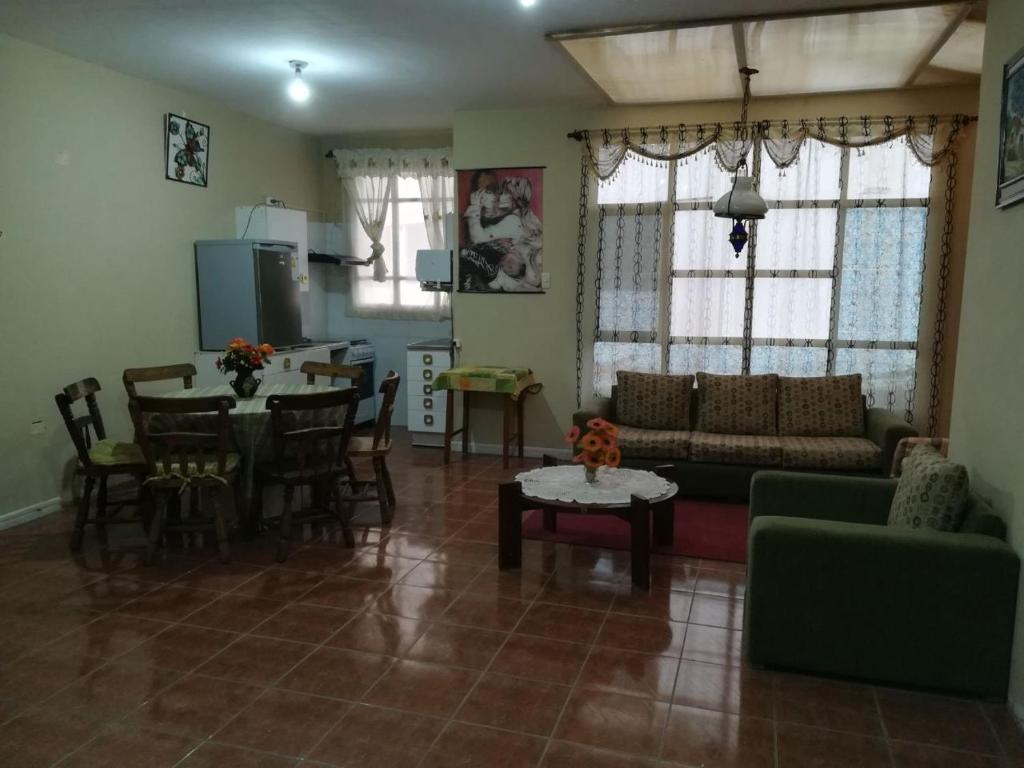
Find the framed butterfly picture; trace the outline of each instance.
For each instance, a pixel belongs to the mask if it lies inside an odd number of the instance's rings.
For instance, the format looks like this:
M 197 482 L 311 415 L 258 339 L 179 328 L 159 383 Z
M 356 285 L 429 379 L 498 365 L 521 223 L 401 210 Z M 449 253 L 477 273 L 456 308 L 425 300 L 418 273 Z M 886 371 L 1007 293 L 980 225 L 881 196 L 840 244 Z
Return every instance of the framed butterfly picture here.
M 210 126 L 169 112 L 166 119 L 165 138 L 165 170 L 167 179 L 198 186 L 206 187 L 208 182 L 208 173 Z

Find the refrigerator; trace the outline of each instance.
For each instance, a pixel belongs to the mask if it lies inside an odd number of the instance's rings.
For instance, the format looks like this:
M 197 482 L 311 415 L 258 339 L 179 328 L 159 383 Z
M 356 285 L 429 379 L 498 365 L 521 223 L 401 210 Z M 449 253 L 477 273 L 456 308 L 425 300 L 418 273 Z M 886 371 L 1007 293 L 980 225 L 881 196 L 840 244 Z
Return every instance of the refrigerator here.
M 299 283 L 293 278 L 293 264 L 296 257 L 296 243 L 272 240 L 204 240 L 195 242 L 195 254 L 201 351 L 222 351 L 230 339 L 240 336 L 254 343 L 268 343 L 278 348 L 302 344 L 301 312 Z

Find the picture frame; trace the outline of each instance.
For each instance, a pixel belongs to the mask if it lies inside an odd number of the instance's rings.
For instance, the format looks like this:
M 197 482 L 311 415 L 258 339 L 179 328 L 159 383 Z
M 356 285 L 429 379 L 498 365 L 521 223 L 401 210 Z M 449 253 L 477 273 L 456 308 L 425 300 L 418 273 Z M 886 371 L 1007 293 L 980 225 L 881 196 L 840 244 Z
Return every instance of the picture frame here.
M 1000 120 L 999 156 L 996 197 L 996 206 L 1001 209 L 1024 200 L 1024 48 L 1022 48 L 1004 65 Z
M 208 186 L 210 126 L 189 118 L 172 113 L 167 113 L 165 121 L 165 175 L 166 179 L 204 188 Z
M 494 167 L 457 170 L 458 262 L 457 292 L 462 293 L 499 294 L 543 294 L 543 166 Z

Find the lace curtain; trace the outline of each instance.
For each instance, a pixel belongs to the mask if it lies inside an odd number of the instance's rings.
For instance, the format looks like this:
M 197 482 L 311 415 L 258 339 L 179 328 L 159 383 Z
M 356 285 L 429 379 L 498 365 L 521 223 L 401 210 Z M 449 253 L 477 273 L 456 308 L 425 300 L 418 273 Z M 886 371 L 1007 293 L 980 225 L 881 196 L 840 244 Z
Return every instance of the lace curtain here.
M 935 358 L 941 359 L 941 328 L 936 328 L 939 347 L 919 350 L 922 297 L 927 289 L 938 293 L 936 324 L 945 316 L 944 274 L 948 272 L 949 238 L 943 237 L 938 267 L 928 286 L 924 266 L 932 165 L 955 158 L 955 142 L 969 118 L 844 119 L 753 124 L 746 129 L 703 126 L 579 135 L 584 145 L 581 185 L 588 185 L 590 172 L 598 177 L 596 212 L 591 209 L 588 189 L 582 188 L 577 309 L 582 317 L 588 265 L 594 264 L 593 390 L 607 395 L 619 369 L 656 372 L 777 373 L 796 377 L 861 372 L 868 401 L 934 428 L 939 387 Z M 753 227 L 749 247 L 737 260 L 727 240 L 732 221 L 713 217 L 711 204 L 731 187 L 731 173 L 744 155 L 770 208 L 767 217 Z M 920 354 L 931 359 L 927 406 L 918 410 L 916 373 Z M 578 394 L 582 400 L 583 330 L 578 321 Z M 951 226 L 951 189 L 947 189 L 946 226 Z

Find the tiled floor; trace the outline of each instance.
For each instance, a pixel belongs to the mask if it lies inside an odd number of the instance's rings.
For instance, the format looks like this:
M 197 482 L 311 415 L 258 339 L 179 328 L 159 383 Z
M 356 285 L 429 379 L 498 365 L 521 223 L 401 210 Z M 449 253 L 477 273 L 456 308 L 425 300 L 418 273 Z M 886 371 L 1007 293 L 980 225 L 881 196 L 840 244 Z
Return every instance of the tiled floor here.
M 360 525 L 356 550 L 346 550 L 334 531 L 304 530 L 287 564 L 275 565 L 271 542 L 235 543 L 235 563 L 221 566 L 209 550 L 178 550 L 150 569 L 139 565 L 141 537 L 129 530 L 115 536 L 110 553 L 102 554 L 90 529 L 84 556 L 72 559 L 67 552 L 68 514 L 0 532 L 0 766 L 37 766 L 340 766 L 366 768 L 492 768 L 807 767 L 991 768 L 1024 765 L 1024 740 L 1002 706 L 748 669 L 741 659 L 744 571 L 732 564 L 676 558 L 657 559 L 651 594 L 632 592 L 625 553 L 525 541 L 523 571 L 502 573 L 496 567 L 495 484 L 509 475 L 493 457 L 473 457 L 442 468 L 438 451 L 403 446 L 391 460 L 400 502 L 392 530 Z M 370 506 L 359 517 L 375 520 Z

